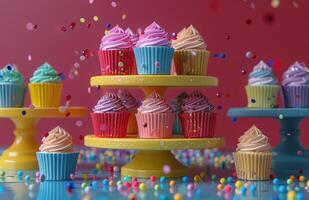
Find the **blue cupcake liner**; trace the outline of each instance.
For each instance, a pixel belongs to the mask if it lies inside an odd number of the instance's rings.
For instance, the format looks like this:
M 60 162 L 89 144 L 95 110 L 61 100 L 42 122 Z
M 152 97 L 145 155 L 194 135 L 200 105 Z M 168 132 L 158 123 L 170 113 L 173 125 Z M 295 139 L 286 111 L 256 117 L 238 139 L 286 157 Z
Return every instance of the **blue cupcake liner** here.
M 282 86 L 282 90 L 284 103 L 284 106 L 288 108 L 309 108 L 309 85 L 303 85 L 299 86 Z
M 22 107 L 24 106 L 24 102 L 25 92 L 26 88 L 25 85 L 17 84 L 2 83 L 1 85 L 0 83 L 0 106 L 1 108 L 16 107 Z
M 141 75 L 143 74 L 148 75 L 165 75 L 170 74 L 171 68 L 171 64 L 174 52 L 174 49 L 169 47 L 157 46 L 152 46 L 148 47 L 134 48 L 134 53 L 136 61 L 138 74 Z
M 40 173 L 44 175 L 45 176 L 45 180 L 70 180 L 70 175 L 71 173 L 75 173 L 75 170 L 79 153 L 78 152 L 70 153 L 54 153 L 42 152 L 38 152 L 36 153 L 38 161 Z
M 175 118 L 173 126 L 173 133 L 177 135 L 180 135 L 182 133 L 181 124 L 180 120 L 178 116 L 179 112 L 175 112 Z
M 70 181 L 46 181 L 40 183 L 39 190 L 37 198 L 37 200 L 65 200 L 70 199 L 74 200 L 75 199 L 79 199 L 78 196 L 76 189 L 74 190 L 69 194 L 67 194 L 67 185 L 73 183 Z

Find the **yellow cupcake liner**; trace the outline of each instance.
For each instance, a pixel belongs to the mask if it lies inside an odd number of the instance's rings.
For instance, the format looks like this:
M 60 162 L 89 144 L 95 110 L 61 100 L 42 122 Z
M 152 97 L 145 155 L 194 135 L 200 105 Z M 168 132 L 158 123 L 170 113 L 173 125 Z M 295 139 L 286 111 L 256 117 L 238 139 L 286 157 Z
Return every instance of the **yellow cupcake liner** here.
M 131 112 L 128 123 L 127 134 L 130 135 L 138 135 L 138 131 L 136 118 L 135 116 L 136 112 Z
M 247 180 L 269 180 L 271 172 L 272 154 L 271 152 L 242 152 L 238 151 L 233 153 L 234 162 L 235 164 L 237 177 L 240 179 Z
M 173 62 L 177 75 L 198 75 L 203 76 L 207 75 L 207 71 L 210 52 L 205 50 L 178 50 L 174 52 Z
M 61 97 L 63 85 L 60 83 L 30 83 L 29 86 L 30 96 L 32 105 L 36 107 L 45 107 L 43 108 L 50 107 L 59 107 L 61 104 Z
M 252 86 L 248 85 L 245 87 L 248 101 L 248 107 L 251 108 L 274 108 L 278 107 L 278 98 L 279 86 L 277 85 L 264 85 Z

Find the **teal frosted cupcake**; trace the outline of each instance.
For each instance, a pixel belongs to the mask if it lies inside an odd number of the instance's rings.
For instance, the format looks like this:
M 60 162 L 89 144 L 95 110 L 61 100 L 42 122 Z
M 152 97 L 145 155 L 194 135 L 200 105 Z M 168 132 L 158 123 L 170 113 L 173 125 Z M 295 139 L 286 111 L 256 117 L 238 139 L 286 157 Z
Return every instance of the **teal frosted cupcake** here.
M 161 27 L 157 23 L 153 22 L 152 24 L 145 28 L 144 34 L 140 36 L 139 40 L 138 40 L 134 49 L 135 58 L 136 58 L 138 74 L 152 74 L 159 75 L 170 74 L 171 68 L 171 64 L 174 52 L 174 48 L 171 48 L 171 43 L 168 37 L 168 33 Z
M 24 103 L 25 89 L 25 85 L 24 78 L 21 73 L 18 72 L 16 68 L 13 65 L 9 64 L 4 67 L 4 68 L 0 70 L 0 107 L 2 108 L 15 107 L 23 107 Z
M 181 124 L 180 120 L 178 116 L 181 111 L 181 106 L 183 102 L 184 99 L 188 97 L 188 94 L 184 92 L 180 94 L 173 100 L 172 99 L 171 106 L 175 115 L 175 118 L 173 126 L 173 133 L 178 135 L 182 133 Z
M 70 174 L 74 174 L 76 166 L 79 153 L 74 151 L 74 148 L 72 138 L 69 133 L 62 128 L 58 126 L 51 130 L 42 140 L 42 144 L 39 149 L 41 151 L 36 153 L 39 165 L 40 174 L 42 174 L 45 176 L 45 180 L 70 180 Z

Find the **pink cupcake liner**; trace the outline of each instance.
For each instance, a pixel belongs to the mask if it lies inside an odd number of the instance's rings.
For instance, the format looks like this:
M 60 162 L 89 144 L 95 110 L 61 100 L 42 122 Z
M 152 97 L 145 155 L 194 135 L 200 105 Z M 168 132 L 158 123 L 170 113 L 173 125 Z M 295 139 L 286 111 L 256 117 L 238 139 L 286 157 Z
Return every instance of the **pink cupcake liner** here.
M 136 116 L 138 127 L 139 137 L 142 138 L 171 138 L 172 136 L 172 132 L 174 120 L 174 114 L 172 113 L 137 113 Z
M 282 90 L 284 101 L 284 103 L 285 107 L 290 108 L 309 108 L 309 85 L 303 85 L 301 86 L 282 86 Z
M 182 130 L 185 138 L 210 138 L 214 136 L 216 121 L 216 119 L 217 113 L 199 112 L 196 112 L 192 113 L 180 113 L 179 116 L 181 123 Z
M 134 55 L 131 49 L 124 49 L 122 50 L 99 50 L 98 52 L 100 64 L 101 72 L 102 75 L 130 75 L 132 71 L 133 61 Z
M 117 112 L 113 113 L 91 113 L 91 117 L 93 126 L 94 133 L 96 137 L 113 138 L 121 138 L 126 137 L 128 122 L 130 116 L 130 112 Z

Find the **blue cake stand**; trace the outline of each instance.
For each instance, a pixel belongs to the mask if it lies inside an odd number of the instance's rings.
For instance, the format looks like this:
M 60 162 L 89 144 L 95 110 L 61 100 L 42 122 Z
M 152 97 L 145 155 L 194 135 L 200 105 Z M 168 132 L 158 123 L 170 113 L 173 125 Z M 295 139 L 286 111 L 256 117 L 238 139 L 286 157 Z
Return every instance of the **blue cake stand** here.
M 303 147 L 299 140 L 300 132 L 299 127 L 300 122 L 305 118 L 309 117 L 309 108 L 285 108 L 263 109 L 241 108 L 233 108 L 228 111 L 228 116 L 233 118 L 240 117 L 265 118 L 273 118 L 279 120 L 281 126 L 280 131 L 280 142 L 273 150 L 273 155 L 272 170 L 275 175 L 282 176 L 296 175 L 302 172 L 305 176 L 309 176 L 309 151 Z

